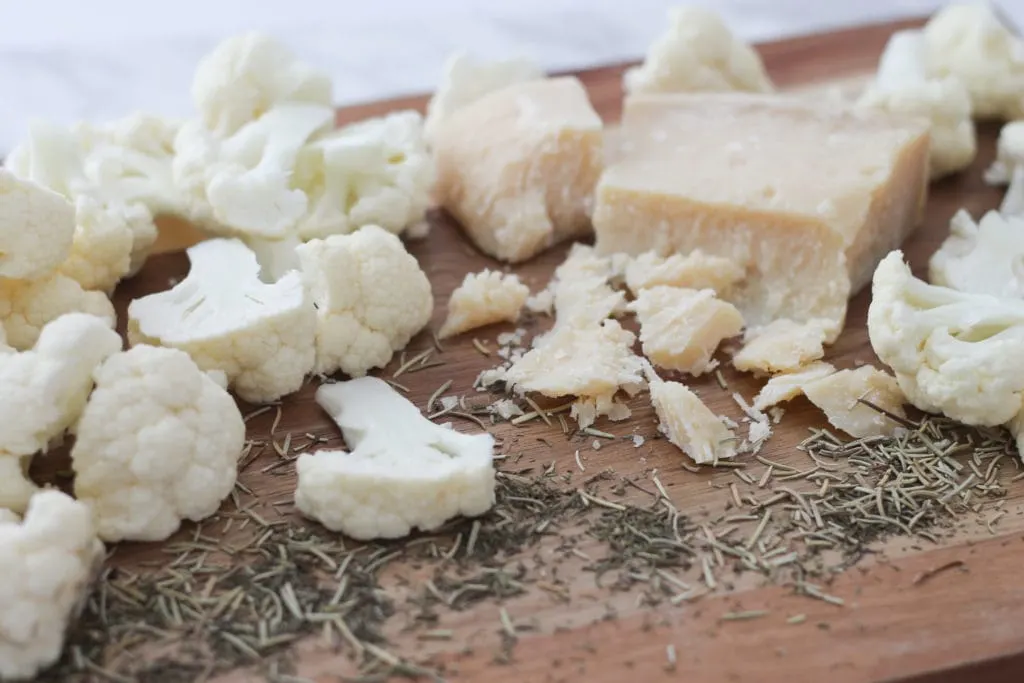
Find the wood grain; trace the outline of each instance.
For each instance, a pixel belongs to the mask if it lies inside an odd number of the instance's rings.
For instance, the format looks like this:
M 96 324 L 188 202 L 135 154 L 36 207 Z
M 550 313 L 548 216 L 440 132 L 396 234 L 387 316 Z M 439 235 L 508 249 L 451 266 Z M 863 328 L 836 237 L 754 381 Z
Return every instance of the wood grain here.
M 996 537 L 983 530 L 968 528 L 936 547 L 904 539 L 887 545 L 885 553 L 841 575 L 829 590 L 847 600 L 843 608 L 794 596 L 786 589 L 738 580 L 730 589 L 675 608 L 636 608 L 634 594 L 608 595 L 593 589 L 592 576 L 581 572 L 572 582 L 573 602 L 564 605 L 540 590 L 503 603 L 514 619 L 532 622 L 536 630 L 523 635 L 510 663 L 498 667 L 492 662 L 498 647 L 498 605 L 489 602 L 467 611 L 442 614 L 439 626 L 457 634 L 451 643 L 427 645 L 402 632 L 402 614 L 388 627 L 396 651 L 444 662 L 451 680 L 515 682 L 588 680 L 603 683 L 626 680 L 749 681 L 806 681 L 961 680 L 1021 680 L 1024 646 L 1018 630 L 1024 618 L 1024 584 L 1019 579 L 1020 558 L 1024 552 L 1021 487 L 1013 488 Z M 617 434 L 637 433 L 649 438 L 641 449 L 622 439 L 593 451 L 590 439 L 569 441 L 560 431 L 536 422 L 520 427 L 495 425 L 507 453 L 523 453 L 519 468 L 555 462 L 560 471 L 575 471 L 574 452 L 579 449 L 588 472 L 610 467 L 623 476 L 640 475 L 656 467 L 678 508 L 696 519 L 721 509 L 728 494 L 718 488 L 736 480 L 727 472 L 690 473 L 680 466 L 681 454 L 656 435 L 654 417 L 643 395 L 632 402 L 634 417 L 629 423 L 597 425 Z M 760 47 L 770 73 L 779 85 L 794 91 L 862 83 L 891 32 L 920 22 L 901 22 L 773 43 Z M 968 172 L 934 185 L 924 225 L 905 247 L 915 271 L 922 274 L 928 256 L 946 235 L 949 216 L 961 206 L 975 213 L 997 206 L 1001 193 L 983 184 L 981 174 L 993 155 L 995 127 L 982 126 L 980 158 Z M 499 265 L 476 252 L 443 214 L 434 211 L 430 238 L 409 245 L 431 280 L 437 302 L 433 326 L 444 318 L 446 298 L 466 273 Z M 453 393 L 470 394 L 475 376 L 495 362 L 473 348 L 471 334 L 446 345 L 443 366 L 406 376 L 410 398 L 420 406 L 444 380 L 454 379 Z M 782 462 L 799 462 L 794 447 L 812 426 L 822 426 L 821 416 L 803 400 L 793 402 L 764 453 Z M 121 310 L 130 299 L 161 289 L 188 270 L 183 254 L 171 253 L 152 258 L 142 274 L 121 286 L 116 297 Z M 846 330 L 829 355 L 841 368 L 875 360 L 863 325 L 868 301 L 866 292 L 851 304 Z M 312 385 L 285 401 L 279 430 L 339 437 L 337 429 L 314 405 Z M 621 66 L 581 73 L 598 111 L 610 122 L 619 118 Z M 302 645 L 298 675 L 327 682 L 352 670 L 343 653 L 328 652 L 311 643 Z M 242 482 L 269 499 L 279 499 L 293 492 L 294 476 L 259 475 L 259 461 L 242 475 Z M 566 251 L 560 247 L 515 270 L 532 289 L 543 287 Z M 741 414 L 727 393 L 709 379 L 694 383 L 698 392 L 714 410 L 738 419 Z M 423 108 L 424 98 L 409 98 L 344 109 L 338 120 L 349 121 L 401 107 Z M 160 238 L 162 250 L 178 250 L 196 237 L 169 222 Z M 955 558 L 964 562 L 963 571 L 947 572 L 926 583 L 912 585 L 914 575 Z M 770 609 L 769 616 L 748 622 L 721 624 L 720 614 L 741 609 Z M 127 567 L 154 553 L 153 547 L 125 546 L 116 553 L 114 562 Z M 751 398 L 761 383 L 725 370 L 731 389 Z M 267 414 L 249 423 L 250 437 L 266 438 L 272 416 Z M 493 348 L 495 335 L 512 326 L 494 326 L 475 334 Z M 666 667 L 666 645 L 676 647 L 678 661 L 674 671 Z M 223 682 L 252 680 L 251 673 L 240 671 L 220 677 Z M 409 347 L 410 355 L 431 345 L 422 334 Z M 800 612 L 808 617 L 802 625 L 786 625 L 786 617 Z M 414 568 L 398 566 L 393 574 L 415 576 Z M 545 327 L 544 319 L 525 323 L 532 332 Z M 633 490 L 626 499 L 645 503 L 643 494 Z

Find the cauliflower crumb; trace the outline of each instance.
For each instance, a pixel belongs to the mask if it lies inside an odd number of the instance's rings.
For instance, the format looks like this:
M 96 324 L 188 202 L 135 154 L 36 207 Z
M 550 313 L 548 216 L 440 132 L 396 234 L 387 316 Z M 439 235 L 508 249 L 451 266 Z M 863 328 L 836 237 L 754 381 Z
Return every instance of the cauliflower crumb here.
M 779 406 L 772 406 L 767 412 L 771 419 L 774 425 L 778 425 L 781 421 L 786 411 L 785 409 Z
M 515 322 L 519 317 L 522 308 L 529 294 L 529 289 L 513 274 L 503 274 L 497 271 L 485 270 L 479 273 L 467 274 L 461 285 L 453 291 L 448 304 L 448 315 L 438 333 L 439 339 L 444 339 L 487 325 L 500 322 Z
M 527 310 L 534 314 L 543 315 L 552 315 L 554 308 L 554 292 L 550 289 L 546 288 L 527 298 L 525 305 Z
M 842 370 L 808 382 L 803 388 L 804 393 L 813 404 L 823 411 L 830 424 L 856 438 L 889 435 L 900 425 L 886 415 L 859 401 L 865 400 L 893 415 L 905 417 L 903 406 L 906 400 L 895 379 L 890 375 L 872 366 L 864 366 L 854 370 Z
M 644 289 L 662 285 L 697 290 L 711 289 L 720 297 L 724 297 L 732 287 L 741 281 L 745 275 L 744 268 L 731 259 L 706 254 L 698 249 L 688 254 L 674 254 L 667 257 L 661 256 L 654 252 L 646 252 L 630 259 L 625 266 L 625 282 L 630 291 L 636 296 Z
M 831 323 L 823 320 L 812 320 L 805 323 L 798 323 L 789 319 L 779 319 L 761 327 L 748 329 L 744 337 L 744 346 L 733 356 L 733 365 L 739 370 L 756 374 L 772 374 L 782 372 L 792 372 L 824 356 L 824 343 L 827 336 L 826 329 Z

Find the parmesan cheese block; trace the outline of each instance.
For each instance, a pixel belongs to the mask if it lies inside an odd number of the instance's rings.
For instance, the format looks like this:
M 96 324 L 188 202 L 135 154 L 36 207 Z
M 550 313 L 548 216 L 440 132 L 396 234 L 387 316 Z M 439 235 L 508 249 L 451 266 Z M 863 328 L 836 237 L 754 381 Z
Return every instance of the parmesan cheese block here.
M 758 375 L 797 371 L 810 362 L 820 359 L 824 356 L 824 344 L 831 321 L 816 319 L 800 324 L 784 317 L 759 328 L 750 328 L 744 336 L 744 346 L 733 356 L 733 365 L 740 370 Z
M 478 327 L 500 322 L 515 322 L 518 318 L 525 302 L 529 295 L 529 289 L 513 274 L 503 274 L 497 271 L 485 270 L 479 273 L 468 274 L 460 285 L 449 297 L 447 318 L 438 332 L 438 337 L 444 339 Z
M 698 464 L 706 464 L 734 457 L 737 452 L 737 439 L 732 431 L 691 390 L 681 383 L 664 381 L 651 377 L 649 386 L 652 403 L 659 421 L 659 428 L 670 442 L 679 448 Z
M 636 296 L 641 289 L 662 285 L 700 290 L 711 289 L 721 296 L 742 280 L 745 274 L 743 268 L 729 259 L 706 254 L 699 249 L 689 254 L 673 254 L 667 257 L 660 256 L 654 252 L 646 252 L 628 260 L 624 269 L 626 286 Z
M 863 366 L 854 370 L 843 370 L 805 384 L 802 390 L 807 398 L 824 413 L 830 424 L 857 438 L 885 435 L 892 435 L 899 424 L 873 408 L 858 402 L 862 399 L 900 418 L 905 417 L 903 406 L 907 401 L 894 377 L 872 366 Z
M 641 327 L 640 336 L 645 356 L 657 366 L 697 375 L 710 371 L 718 364 L 711 359 L 722 340 L 738 335 L 743 328 L 743 320 L 738 310 L 731 304 L 716 298 L 714 291 L 659 286 L 641 290 L 637 298 L 628 307 L 637 314 Z
M 828 376 L 836 372 L 835 368 L 831 364 L 823 362 L 814 362 L 796 371 L 776 375 L 768 380 L 754 400 L 753 408 L 758 411 L 763 411 L 782 402 L 788 401 L 802 394 L 805 385 L 811 382 Z
M 639 254 L 649 250 L 664 255 L 701 251 L 733 261 L 746 271 L 746 279 L 728 297 L 740 308 L 748 325 L 761 325 L 780 317 L 800 322 L 819 317 L 831 321 L 826 341 L 834 341 L 842 327 L 848 297 L 866 284 L 881 257 L 901 243 L 920 221 L 927 192 L 929 144 L 926 121 L 915 119 L 904 120 L 872 112 L 857 112 L 828 103 L 749 93 L 633 95 L 626 101 L 622 127 L 609 144 L 608 165 L 597 187 L 593 220 L 599 252 Z
M 603 166 L 602 122 L 590 104 L 582 84 L 572 76 L 517 83 L 489 93 L 455 111 L 438 124 L 433 139 L 437 175 L 435 194 L 440 204 L 459 221 L 470 238 L 482 251 L 503 261 L 522 262 L 563 239 L 589 234 L 593 190 Z

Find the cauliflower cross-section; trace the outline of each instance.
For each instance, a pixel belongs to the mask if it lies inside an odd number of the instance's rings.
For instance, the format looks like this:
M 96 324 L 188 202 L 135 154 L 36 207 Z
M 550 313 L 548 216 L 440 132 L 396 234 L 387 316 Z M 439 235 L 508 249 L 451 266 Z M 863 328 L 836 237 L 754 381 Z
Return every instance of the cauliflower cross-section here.
M 182 351 L 142 345 L 112 356 L 95 371 L 96 388 L 75 429 L 76 441 L 71 453 L 77 498 L 91 507 L 100 537 L 107 541 L 136 540 L 161 541 L 177 530 L 182 519 L 199 521 L 213 514 L 235 485 L 238 459 L 244 445 L 245 426 L 234 400 L 216 381 L 205 373 Z
M 11 172 L 0 168 L 0 278 L 34 279 L 48 275 L 66 258 L 71 248 L 75 222 L 74 209 L 65 197 L 31 181 L 19 179 Z
M 433 297 L 429 281 L 413 256 L 408 253 L 398 237 L 378 226 L 369 225 L 350 235 L 334 235 L 324 240 L 312 240 L 296 249 L 303 274 L 307 279 L 317 308 L 315 341 L 316 353 L 315 373 L 328 374 L 340 370 L 352 377 L 364 376 L 368 370 L 386 365 L 396 351 L 405 347 L 414 335 L 428 323 L 433 310 Z
M 73 313 L 84 313 L 101 319 L 111 328 L 116 320 L 113 305 L 104 293 L 84 290 L 76 281 L 60 273 L 55 273 L 37 280 L 9 280 L 0 278 L 0 321 L 3 325 L 7 344 L 17 350 L 30 349 L 37 341 L 43 328 L 49 323 L 66 314 Z
M 0 517 L 0 607 L 0 679 L 29 680 L 41 670 L 57 661 L 62 651 L 66 629 L 83 602 L 104 556 L 103 544 L 97 539 L 88 508 L 58 490 L 40 491 L 32 497 L 23 520 Z
M 492 457 L 494 440 L 490 434 L 466 435 L 436 424 L 423 417 L 415 406 L 379 378 L 365 377 L 342 383 L 321 385 L 315 400 L 341 428 L 350 452 L 324 451 L 301 455 L 296 464 L 298 483 L 295 493 L 296 506 L 303 514 L 330 529 L 340 531 L 356 539 L 395 538 L 407 535 L 414 527 L 429 532 L 457 515 L 474 516 L 487 512 L 495 500 L 495 475 Z
M 141 343 L 182 349 L 204 370 L 223 370 L 238 396 L 253 403 L 272 401 L 299 388 L 314 362 L 314 343 L 317 313 L 301 275 L 293 271 L 271 285 L 261 282 L 256 257 L 242 242 L 232 239 L 212 239 L 187 249 L 191 267 L 188 276 L 171 289 L 135 300 L 129 306 L 128 339 L 133 346 Z

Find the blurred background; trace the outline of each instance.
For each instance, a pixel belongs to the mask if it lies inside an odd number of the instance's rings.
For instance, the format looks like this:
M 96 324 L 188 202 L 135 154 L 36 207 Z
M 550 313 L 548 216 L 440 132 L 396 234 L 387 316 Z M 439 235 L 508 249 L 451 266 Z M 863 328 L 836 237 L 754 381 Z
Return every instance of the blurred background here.
M 174 117 L 190 113 L 189 84 L 196 61 L 223 37 L 251 29 L 272 33 L 332 76 L 339 105 L 433 89 L 446 55 L 462 47 L 481 56 L 529 55 L 550 69 L 569 69 L 640 58 L 651 40 L 666 28 L 666 9 L 681 3 L 668 0 L 177 0 L 162 2 L 129 0 L 2 0 L 0 10 L 0 157 L 22 136 L 32 117 L 60 121 L 111 119 L 139 108 Z M 736 33 L 751 41 L 763 41 L 835 27 L 927 14 L 945 3 L 926 0 L 721 0 L 699 3 L 721 12 Z M 1024 24 L 1024 0 L 1003 0 L 998 3 L 1017 26 Z

